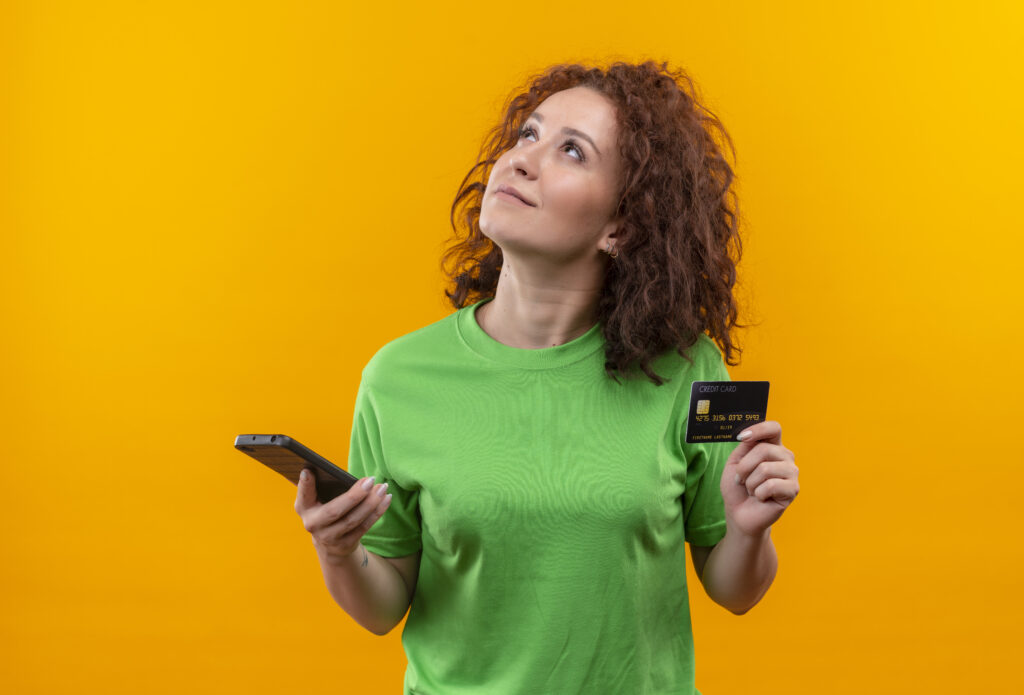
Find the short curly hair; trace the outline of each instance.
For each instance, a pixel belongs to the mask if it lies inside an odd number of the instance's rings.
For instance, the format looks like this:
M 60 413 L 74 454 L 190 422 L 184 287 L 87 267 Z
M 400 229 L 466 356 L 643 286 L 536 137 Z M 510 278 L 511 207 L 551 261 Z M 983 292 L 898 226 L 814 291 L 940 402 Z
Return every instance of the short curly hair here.
M 622 220 L 616 235 L 618 255 L 608 263 L 597 311 L 605 339 L 605 372 L 616 381 L 615 371 L 628 378 L 636 366 L 658 386 L 665 381 L 650 368 L 650 361 L 672 348 L 692 362 L 687 351 L 705 331 L 722 350 L 727 364 L 738 365 L 740 349 L 731 335 L 737 327 L 738 306 L 733 293 L 742 246 L 738 228 L 739 215 L 733 172 L 714 136 L 719 134 L 735 159 L 735 146 L 718 118 L 700 103 L 693 81 L 682 69 L 669 69 L 667 62 L 614 63 L 605 68 L 561 63 L 527 79 L 528 84 L 507 100 L 504 120 L 487 135 L 476 162 L 463 180 L 451 208 L 451 222 L 455 235 L 442 255 L 441 267 L 450 284 L 444 292 L 456 310 L 495 295 L 503 258 L 501 249 L 480 231 L 479 216 L 491 169 L 501 154 L 516 144 L 521 126 L 537 106 L 551 94 L 577 86 L 591 87 L 615 105 L 619 147 L 624 169 L 617 214 Z

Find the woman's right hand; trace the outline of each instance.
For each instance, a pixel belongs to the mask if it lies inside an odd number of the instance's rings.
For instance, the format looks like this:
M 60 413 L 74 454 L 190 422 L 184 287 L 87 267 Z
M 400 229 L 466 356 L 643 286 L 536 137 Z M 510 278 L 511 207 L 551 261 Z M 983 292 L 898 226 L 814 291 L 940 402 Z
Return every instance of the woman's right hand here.
M 374 486 L 374 477 L 361 479 L 346 492 L 326 503 L 318 503 L 314 477 L 307 469 L 301 472 L 294 509 L 301 517 L 305 529 L 311 534 L 314 546 L 327 559 L 337 562 L 352 554 L 359 546 L 361 538 L 383 514 L 391 503 L 392 495 L 386 493 L 387 483 Z

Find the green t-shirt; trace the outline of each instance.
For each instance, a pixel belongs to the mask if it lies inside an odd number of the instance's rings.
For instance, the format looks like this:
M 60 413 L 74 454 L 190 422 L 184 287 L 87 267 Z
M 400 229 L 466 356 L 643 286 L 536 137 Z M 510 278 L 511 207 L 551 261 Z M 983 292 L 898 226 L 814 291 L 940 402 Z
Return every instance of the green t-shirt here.
M 510 347 L 491 338 L 476 323 L 475 310 L 482 301 L 384 345 L 363 368 L 354 415 L 348 470 L 358 477 L 374 474 L 394 494 L 390 508 L 362 539 L 366 549 L 392 558 L 422 551 L 418 582 L 401 639 L 408 659 L 403 693 L 423 695 L 471 695 L 608 693 L 652 695 L 694 693 L 694 658 L 685 569 L 684 541 L 711 547 L 726 534 L 719 482 L 730 444 L 684 444 L 691 381 L 729 379 L 718 349 L 705 334 L 688 350 L 694 364 L 670 350 L 652 363 L 657 373 L 672 380 L 659 387 L 647 379 L 611 380 L 604 371 L 604 340 L 599 323 L 566 345 L 534 350 Z

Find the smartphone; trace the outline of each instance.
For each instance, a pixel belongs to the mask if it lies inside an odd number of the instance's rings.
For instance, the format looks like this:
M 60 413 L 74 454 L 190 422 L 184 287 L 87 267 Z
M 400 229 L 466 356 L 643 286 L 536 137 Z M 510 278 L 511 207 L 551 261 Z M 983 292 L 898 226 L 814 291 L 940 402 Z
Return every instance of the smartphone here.
M 318 502 L 325 503 L 346 492 L 358 479 L 290 437 L 283 435 L 242 434 L 236 437 L 234 447 L 247 454 L 285 477 L 295 485 L 299 483 L 299 475 L 304 468 L 309 469 L 314 476 Z

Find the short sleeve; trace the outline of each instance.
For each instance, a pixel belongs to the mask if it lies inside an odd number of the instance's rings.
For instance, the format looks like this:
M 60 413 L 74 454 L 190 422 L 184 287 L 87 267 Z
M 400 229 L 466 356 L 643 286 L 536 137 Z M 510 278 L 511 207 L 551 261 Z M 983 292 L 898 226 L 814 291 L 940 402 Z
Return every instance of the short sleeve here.
M 725 536 L 726 530 L 725 512 L 720 487 L 722 473 L 726 462 L 737 443 L 713 443 L 685 444 L 685 422 L 681 434 L 681 447 L 687 459 L 687 470 L 683 503 L 684 509 L 684 537 L 687 542 L 699 546 L 713 546 Z M 701 339 L 711 346 L 712 358 L 695 360 L 695 366 L 704 367 L 695 371 L 696 377 L 690 381 L 727 381 L 731 380 L 717 347 L 703 335 Z
M 369 550 L 382 557 L 400 557 L 410 555 L 420 550 L 422 546 L 419 507 L 419 492 L 404 489 L 394 481 L 390 473 L 384 451 L 380 414 L 364 372 L 357 394 L 354 412 L 347 471 L 358 478 L 375 475 L 377 484 L 387 482 L 392 499 L 390 506 L 361 539 L 362 544 Z

